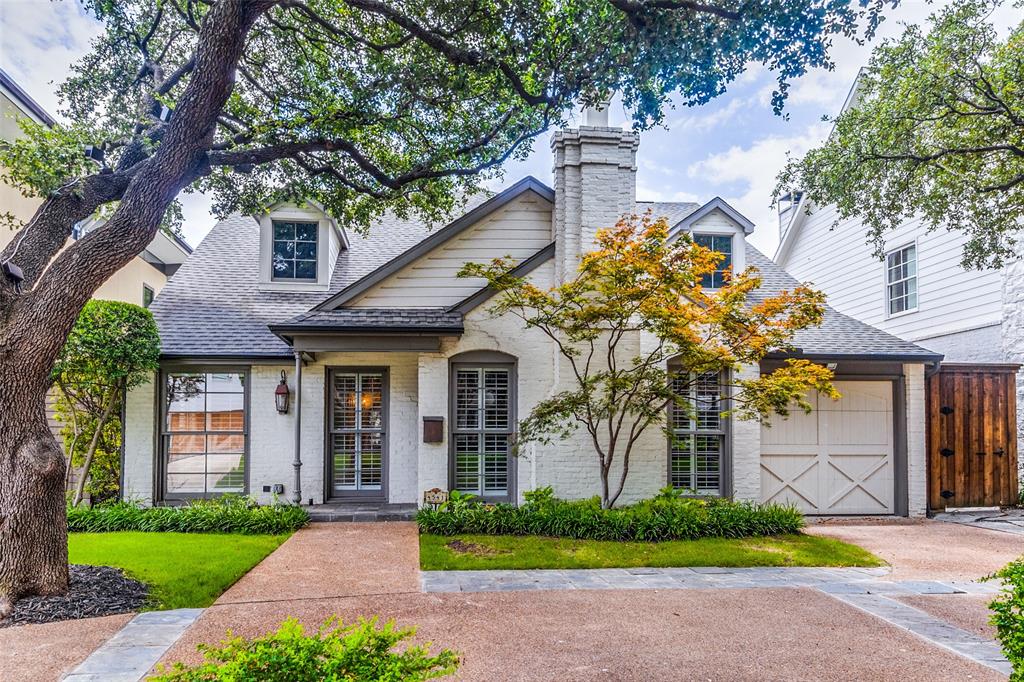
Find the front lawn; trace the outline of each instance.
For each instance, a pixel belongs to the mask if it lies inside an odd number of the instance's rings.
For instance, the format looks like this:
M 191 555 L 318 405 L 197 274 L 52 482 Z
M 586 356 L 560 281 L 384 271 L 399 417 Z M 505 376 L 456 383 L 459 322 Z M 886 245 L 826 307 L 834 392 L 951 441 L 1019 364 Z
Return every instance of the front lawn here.
M 446 536 L 423 534 L 420 538 L 420 563 L 423 570 L 537 569 L 712 566 L 729 567 L 768 566 L 880 566 L 883 562 L 862 548 L 833 539 L 799 534 L 743 538 L 703 538 L 695 540 L 676 540 L 651 543 L 585 540 L 531 536 L 460 535 Z
M 223 592 L 288 538 L 290 534 L 265 535 L 210 534 L 159 532 L 115 532 L 111 533 L 69 533 L 69 563 L 121 567 L 129 576 L 149 585 L 155 608 L 167 609 L 209 606 Z

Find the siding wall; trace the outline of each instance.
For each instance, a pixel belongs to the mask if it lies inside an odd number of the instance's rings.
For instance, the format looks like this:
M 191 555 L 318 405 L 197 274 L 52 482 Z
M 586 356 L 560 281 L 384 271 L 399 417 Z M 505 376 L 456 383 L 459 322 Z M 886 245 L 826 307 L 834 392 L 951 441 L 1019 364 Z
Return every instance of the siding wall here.
M 872 247 L 865 242 L 866 231 L 857 219 L 848 220 L 831 229 L 836 214 L 832 207 L 816 208 L 813 214 L 805 217 L 801 231 L 788 256 L 779 263 L 799 280 L 812 283 L 827 294 L 829 304 L 841 312 L 911 341 L 998 324 L 1001 318 L 1001 276 L 998 270 L 966 271 L 959 265 L 964 238 L 962 234 L 940 230 L 927 233 L 919 220 L 909 221 L 886 237 L 886 249 L 896 248 L 916 241 L 918 261 L 918 310 L 889 318 L 886 313 L 884 264 L 872 255 Z
M 527 192 L 453 239 L 384 280 L 346 307 L 397 307 L 401 308 L 446 306 L 462 300 L 482 287 L 485 281 L 477 278 L 459 279 L 455 275 L 466 262 L 487 262 L 496 257 L 510 256 L 517 261 L 525 259 L 551 243 L 551 204 L 532 192 Z

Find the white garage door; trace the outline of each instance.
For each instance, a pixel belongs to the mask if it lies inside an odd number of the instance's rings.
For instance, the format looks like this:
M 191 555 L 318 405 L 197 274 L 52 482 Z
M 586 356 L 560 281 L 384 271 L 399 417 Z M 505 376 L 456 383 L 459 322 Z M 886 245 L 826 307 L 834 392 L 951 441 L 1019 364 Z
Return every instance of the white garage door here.
M 893 415 L 893 398 L 892 383 L 887 381 L 838 381 L 834 384 L 843 397 L 837 401 L 813 393 L 809 399 L 814 410 L 809 414 L 797 409 L 787 418 L 773 416 L 771 426 L 761 427 L 761 488 L 763 501 L 794 504 L 806 514 L 894 514 Z

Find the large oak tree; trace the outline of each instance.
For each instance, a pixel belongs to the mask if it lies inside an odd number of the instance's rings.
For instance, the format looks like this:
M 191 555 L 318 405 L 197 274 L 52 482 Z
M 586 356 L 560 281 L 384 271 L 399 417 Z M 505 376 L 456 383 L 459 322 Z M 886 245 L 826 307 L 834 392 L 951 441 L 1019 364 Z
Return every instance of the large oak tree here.
M 79 311 L 99 285 L 146 247 L 178 193 L 194 188 L 214 193 L 218 211 L 253 211 L 275 199 L 317 200 L 348 226 L 365 226 L 385 209 L 437 219 L 509 158 L 525 156 L 532 138 L 561 121 L 574 104 L 595 103 L 618 91 L 639 129 L 658 123 L 671 96 L 687 106 L 709 101 L 751 62 L 764 64 L 779 76 L 778 107 L 788 81 L 811 67 L 826 66 L 832 37 L 872 31 L 886 0 L 377 0 L 84 0 L 106 29 L 60 90 L 71 125 L 48 131 L 35 129 L 0 155 L 10 181 L 46 199 L 0 257 L 21 269 L 23 282 L 0 276 L 0 616 L 22 595 L 63 592 L 68 580 L 62 454 L 47 427 L 43 406 L 51 368 Z M 107 207 L 104 225 L 64 248 L 74 224 Z M 83 144 L 100 145 L 105 155 L 102 169 L 81 157 Z
M 902 35 L 879 45 L 858 78 L 851 107 L 834 119 L 834 128 L 827 142 L 788 164 L 780 175 L 778 191 L 803 190 L 814 204 L 836 206 L 837 222 L 858 216 L 866 227 L 866 239 L 874 245 L 876 256 L 883 257 L 887 232 L 918 216 L 929 229 L 953 229 L 966 235 L 962 259 L 964 267 L 992 267 L 1015 255 L 1024 218 L 1024 20 L 1014 26 L 1002 41 L 991 16 L 1002 0 L 958 0 L 929 17 L 927 31 L 910 24 Z

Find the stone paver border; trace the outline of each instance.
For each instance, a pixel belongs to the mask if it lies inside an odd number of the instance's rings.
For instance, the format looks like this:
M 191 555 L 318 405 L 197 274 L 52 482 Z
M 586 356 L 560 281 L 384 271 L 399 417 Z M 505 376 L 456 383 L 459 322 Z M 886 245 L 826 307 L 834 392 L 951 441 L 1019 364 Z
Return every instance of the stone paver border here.
M 968 510 L 938 513 L 933 516 L 934 520 L 955 523 L 975 527 L 1020 535 L 1024 535 L 1024 509 L 1006 509 L 1004 510 L 972 511 Z
M 906 630 L 937 646 L 947 649 L 1007 676 L 1012 673 L 1012 667 L 996 642 L 969 632 L 908 605 L 879 594 L 831 594 L 832 597 L 868 613 L 888 623 Z
M 202 613 L 204 609 L 179 609 L 174 610 L 139 613 L 119 631 L 63 679 L 70 682 L 137 682 L 141 680 L 182 634 Z
M 428 571 L 420 572 L 423 592 L 463 592 L 578 589 L 691 589 L 781 587 L 814 587 L 830 593 L 867 593 L 892 595 L 972 593 L 977 594 L 995 594 L 999 586 L 990 583 L 922 581 L 893 581 L 881 579 L 889 573 L 889 568 L 821 568 L 755 567 L 749 568 L 693 567 L 689 568 L 643 568 L 532 570 Z

